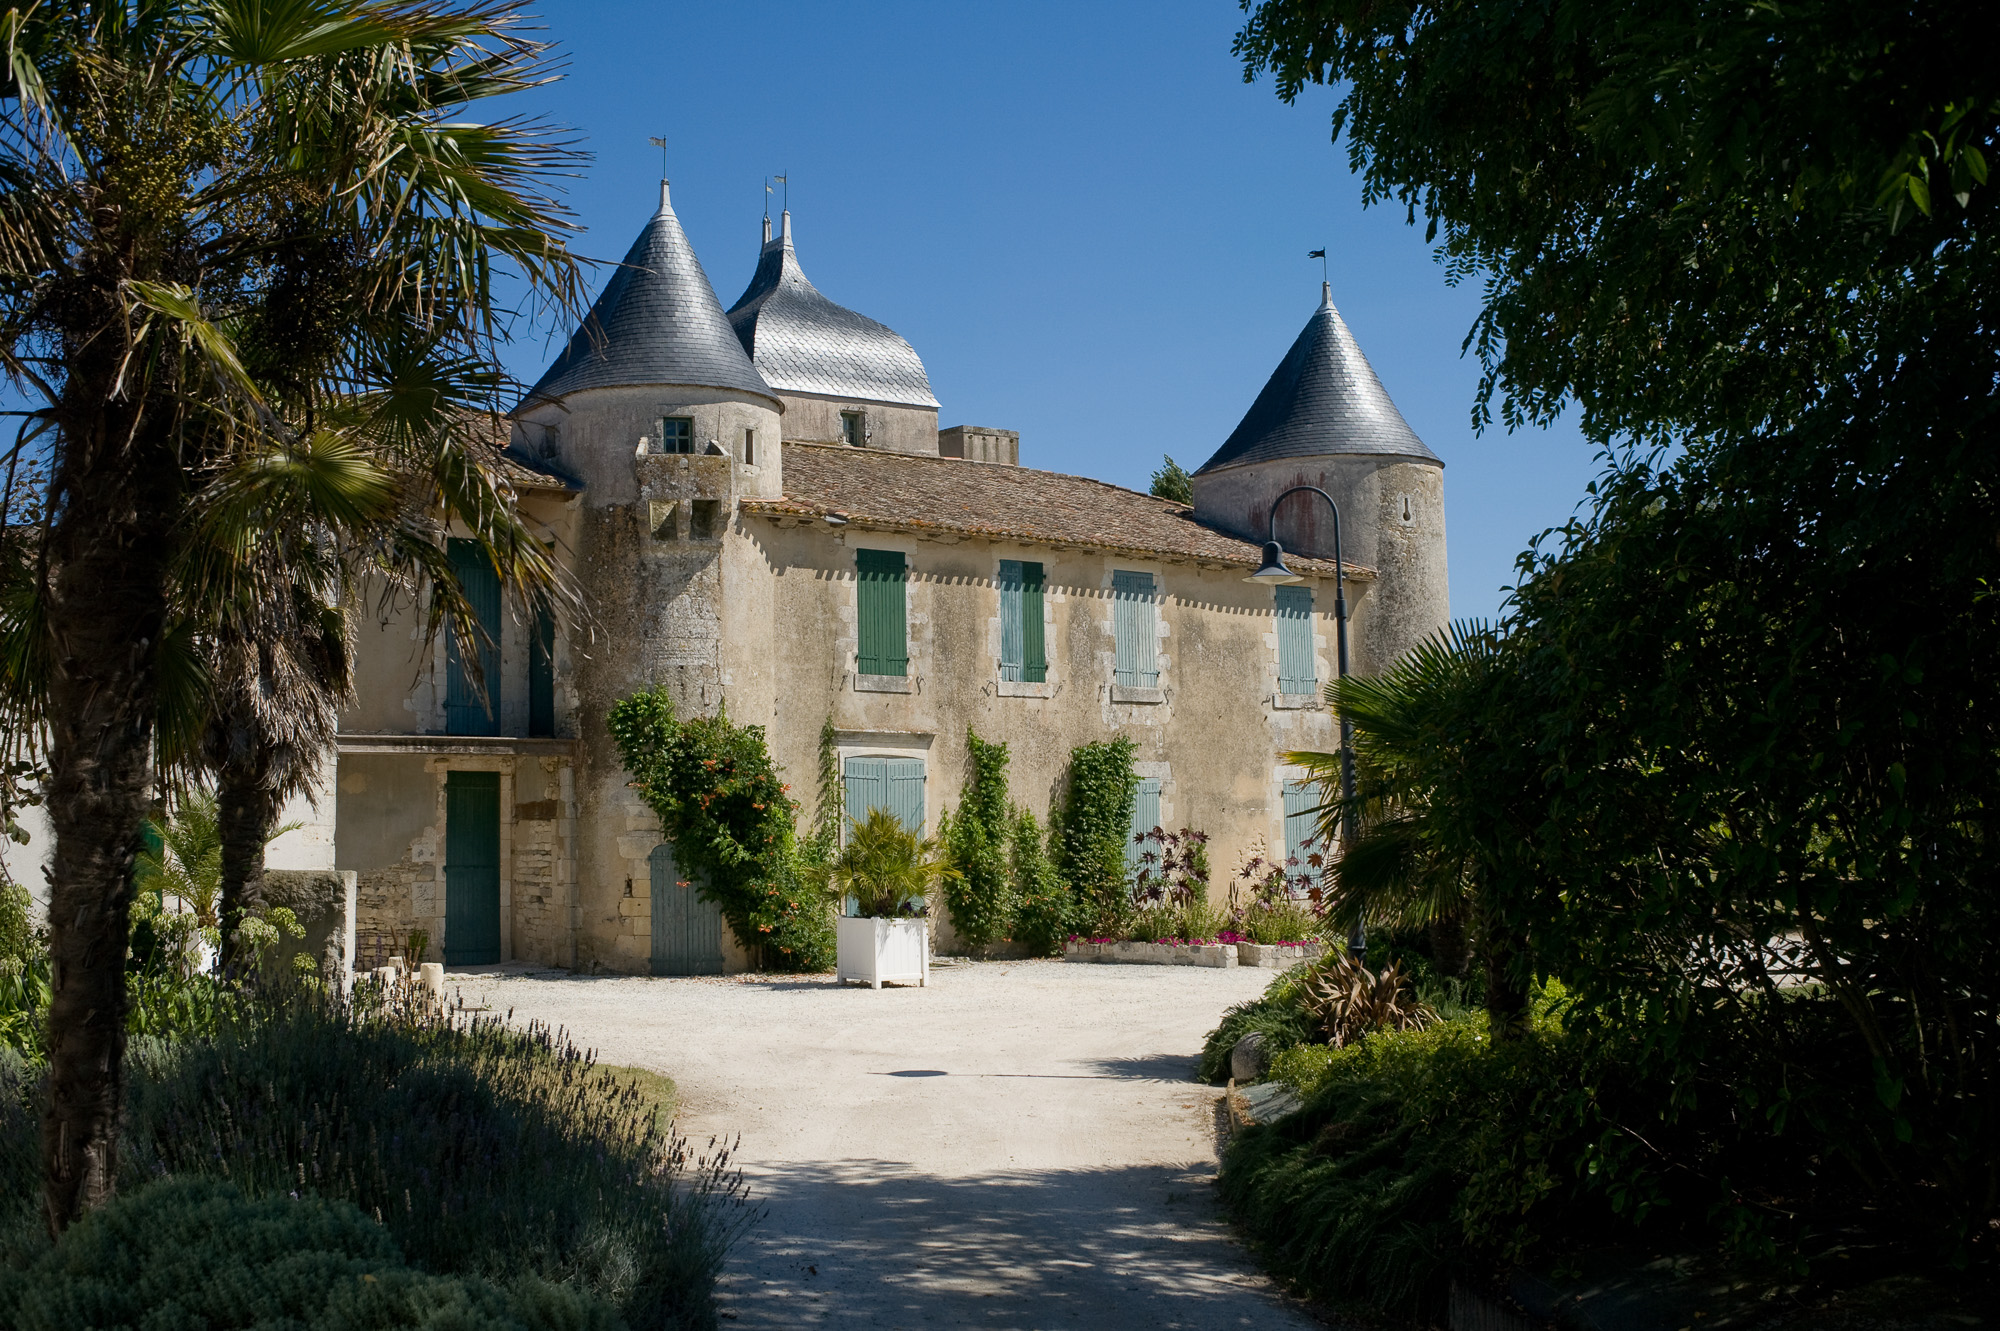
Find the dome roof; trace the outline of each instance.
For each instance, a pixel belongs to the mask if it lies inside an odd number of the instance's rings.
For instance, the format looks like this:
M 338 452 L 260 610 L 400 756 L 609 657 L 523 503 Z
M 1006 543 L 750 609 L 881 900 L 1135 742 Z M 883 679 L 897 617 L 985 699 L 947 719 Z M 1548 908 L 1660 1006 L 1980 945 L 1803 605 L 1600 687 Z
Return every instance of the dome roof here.
M 726 316 L 766 382 L 780 391 L 929 408 L 938 407 L 923 364 L 909 343 L 885 326 L 827 300 L 805 276 L 796 260 L 786 211 L 779 238 L 765 242 L 752 282 Z
M 1233 433 L 1196 474 L 1237 465 L 1290 458 L 1348 454 L 1401 456 L 1443 465 L 1441 460 L 1418 438 L 1389 397 L 1331 300 L 1330 285 L 1324 284 L 1322 302 Z
M 524 399 L 522 405 L 590 388 L 654 385 L 696 386 L 740 391 L 775 400 L 774 394 L 744 352 L 670 205 L 666 183 L 662 181 L 661 204 L 562 353 Z

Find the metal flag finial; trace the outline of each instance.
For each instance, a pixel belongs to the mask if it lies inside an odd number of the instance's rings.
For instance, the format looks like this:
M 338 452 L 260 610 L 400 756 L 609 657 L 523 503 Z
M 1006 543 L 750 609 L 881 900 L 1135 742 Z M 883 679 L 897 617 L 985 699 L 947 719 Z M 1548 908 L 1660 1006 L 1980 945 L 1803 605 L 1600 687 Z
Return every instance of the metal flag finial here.
M 1323 279 L 1323 285 L 1329 282 L 1327 267 L 1326 248 L 1309 251 L 1307 258 L 1318 258 L 1322 261 Z
M 668 144 L 666 138 L 662 136 L 653 136 L 648 139 L 650 143 L 660 148 L 662 153 L 662 178 L 666 178 L 668 165 L 667 152 Z

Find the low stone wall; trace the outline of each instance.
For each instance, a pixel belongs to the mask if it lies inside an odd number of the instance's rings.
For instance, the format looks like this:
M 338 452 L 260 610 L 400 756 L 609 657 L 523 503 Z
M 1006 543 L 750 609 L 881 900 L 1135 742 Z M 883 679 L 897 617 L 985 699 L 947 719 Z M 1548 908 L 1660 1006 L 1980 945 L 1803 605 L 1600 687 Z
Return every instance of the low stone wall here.
M 1239 963 L 1236 944 L 1178 944 L 1131 942 L 1092 943 L 1073 942 L 1065 945 L 1064 956 L 1065 961 L 1113 964 L 1182 965 L 1216 968 L 1236 967 Z
M 1326 945 L 1318 943 L 1307 943 L 1263 945 L 1252 943 L 1238 943 L 1237 947 L 1240 964 L 1244 966 L 1282 970 L 1303 961 L 1315 960 L 1326 953 Z

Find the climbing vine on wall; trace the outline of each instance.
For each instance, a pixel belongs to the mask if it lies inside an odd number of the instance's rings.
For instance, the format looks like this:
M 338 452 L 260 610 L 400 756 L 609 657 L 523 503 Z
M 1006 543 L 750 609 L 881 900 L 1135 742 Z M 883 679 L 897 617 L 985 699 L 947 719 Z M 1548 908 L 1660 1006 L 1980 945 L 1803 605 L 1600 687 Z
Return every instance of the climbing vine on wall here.
M 1058 831 L 1057 869 L 1071 896 L 1071 928 L 1081 932 L 1112 932 L 1130 910 L 1125 852 L 1137 791 L 1133 740 L 1122 737 L 1084 744 L 1072 750 L 1068 784 L 1060 810 L 1051 815 Z
M 712 718 L 678 719 L 667 690 L 658 687 L 615 703 L 607 721 L 634 786 L 658 818 L 663 836 L 674 843 L 676 858 L 702 897 L 716 904 L 742 943 L 762 951 L 765 965 L 782 971 L 828 970 L 834 963 L 834 928 L 823 882 L 803 856 L 793 823 L 797 808 L 770 757 L 763 727 L 735 725 L 724 711 Z
M 1009 935 L 1016 895 L 1009 863 L 1010 820 L 1007 774 L 1009 755 L 1006 743 L 987 743 L 968 728 L 967 776 L 958 812 L 947 820 L 940 833 L 951 865 L 962 876 L 944 879 L 944 894 L 955 931 L 966 946 L 977 950 Z

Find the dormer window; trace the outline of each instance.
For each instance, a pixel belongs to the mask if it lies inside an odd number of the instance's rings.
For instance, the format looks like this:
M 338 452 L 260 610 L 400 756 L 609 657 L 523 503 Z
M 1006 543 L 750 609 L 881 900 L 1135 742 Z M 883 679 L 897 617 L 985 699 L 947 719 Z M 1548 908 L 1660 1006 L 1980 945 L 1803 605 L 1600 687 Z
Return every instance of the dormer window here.
M 694 450 L 692 419 L 687 417 L 670 417 L 661 419 L 658 444 L 655 451 L 662 454 L 693 454 Z
M 865 414 L 861 412 L 841 412 L 841 424 L 843 441 L 849 446 L 864 447 L 867 442 Z

